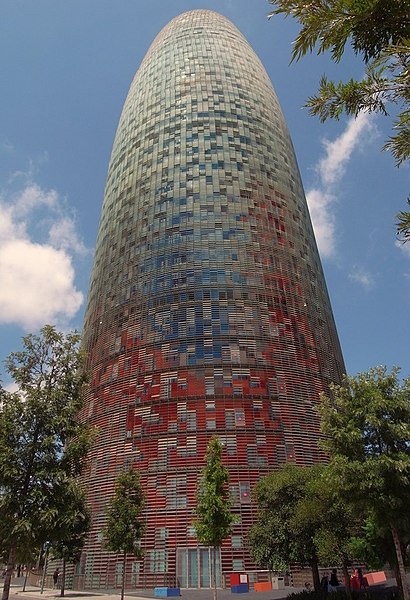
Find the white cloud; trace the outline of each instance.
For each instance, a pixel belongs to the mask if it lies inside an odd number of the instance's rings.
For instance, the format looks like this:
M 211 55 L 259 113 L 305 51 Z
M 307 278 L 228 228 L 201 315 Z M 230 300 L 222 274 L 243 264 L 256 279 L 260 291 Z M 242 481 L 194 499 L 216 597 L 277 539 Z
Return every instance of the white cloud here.
M 353 118 L 348 121 L 346 129 L 337 139 L 332 142 L 325 139 L 323 143 L 326 151 L 326 156 L 319 161 L 317 168 L 321 178 L 323 186 L 329 187 L 340 181 L 345 172 L 347 164 L 355 147 L 360 143 L 362 134 L 370 128 L 370 115 L 367 113 L 360 113 L 355 119 Z
M 75 275 L 72 257 L 68 250 L 84 253 L 85 249 L 76 232 L 72 220 L 64 214 L 63 207 L 56 190 L 44 191 L 37 185 L 30 183 L 10 199 L 0 198 L 0 324 L 18 324 L 26 329 L 41 327 L 44 323 L 63 324 L 75 315 L 83 301 L 83 294 L 76 289 L 74 281 Z M 48 241 L 39 240 L 39 222 L 42 228 L 48 228 Z M 61 236 L 57 241 L 59 231 Z
M 334 254 L 335 248 L 335 218 L 330 209 L 332 203 L 336 199 L 333 195 L 319 189 L 311 189 L 307 195 L 307 200 L 316 238 L 321 255 L 330 257 Z
M 71 250 L 77 254 L 84 255 L 89 252 L 75 230 L 75 225 L 72 219 L 68 217 L 64 217 L 52 224 L 49 231 L 49 242 L 54 247 L 67 250 Z
M 332 257 L 335 253 L 335 240 L 336 224 L 333 208 L 338 199 L 336 186 L 341 180 L 345 174 L 348 163 L 356 147 L 363 142 L 364 134 L 372 128 L 370 115 L 366 113 L 360 113 L 356 119 L 352 118 L 348 121 L 344 132 L 332 142 L 324 140 L 325 155 L 318 162 L 315 168 L 320 183 L 307 192 L 307 200 L 320 253 L 324 257 Z
M 6 385 L 3 386 L 3 389 L 10 393 L 14 393 L 18 391 L 19 390 L 19 386 L 15 382 L 11 382 Z
M 408 257 L 410 258 L 410 242 L 408 242 L 404 243 L 398 240 L 396 240 L 395 245 L 398 248 Z
M 359 284 L 366 289 L 370 289 L 374 287 L 375 282 L 372 274 L 364 270 L 363 268 L 355 266 L 352 271 L 349 275 L 349 279 Z
M 58 205 L 58 195 L 55 190 L 43 191 L 37 184 L 29 184 L 18 194 L 10 208 L 11 208 L 13 214 L 17 217 L 26 217 L 31 215 L 37 209 L 44 206 L 50 209 L 56 208 Z

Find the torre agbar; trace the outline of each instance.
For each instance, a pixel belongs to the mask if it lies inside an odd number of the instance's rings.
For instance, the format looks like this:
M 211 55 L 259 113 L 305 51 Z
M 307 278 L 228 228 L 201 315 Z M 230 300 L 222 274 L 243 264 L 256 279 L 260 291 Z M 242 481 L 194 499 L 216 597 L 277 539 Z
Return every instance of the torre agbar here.
M 291 139 L 274 90 L 260 61 L 239 30 L 225 16 L 206 10 L 192 10 L 173 19 L 156 37 L 134 77 L 120 118 L 109 165 L 84 327 L 84 342 L 91 381 L 81 416 L 99 431 L 83 475 L 92 511 L 92 530 L 79 567 L 86 587 L 110 587 L 120 580 L 122 557 L 105 551 L 102 530 L 116 475 L 130 467 L 140 472 L 146 500 L 144 515 L 147 527 L 142 543 L 143 558 L 128 557 L 128 585 L 139 587 L 161 586 L 210 587 L 211 550 L 198 542 L 192 524 L 197 485 L 209 440 L 216 434 L 223 445 L 223 462 L 229 470 L 232 510 L 239 518 L 217 555 L 218 581 L 221 586 L 230 572 L 257 572 L 249 556 L 246 533 L 257 515 L 251 489 L 257 480 L 288 462 L 306 466 L 326 459 L 318 445 L 320 434 L 316 404 L 331 381 L 340 382 L 344 366 L 321 265 Z

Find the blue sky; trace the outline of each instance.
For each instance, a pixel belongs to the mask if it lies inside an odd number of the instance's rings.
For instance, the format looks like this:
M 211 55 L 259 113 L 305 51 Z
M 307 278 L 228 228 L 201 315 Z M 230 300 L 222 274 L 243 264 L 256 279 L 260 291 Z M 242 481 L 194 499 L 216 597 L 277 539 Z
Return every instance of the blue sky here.
M 132 77 L 157 33 L 172 17 L 193 8 L 208 8 L 224 14 L 237 25 L 262 60 L 278 95 L 291 133 L 307 195 L 348 373 L 353 375 L 379 364 L 402 366 L 403 375 L 409 375 L 410 244 L 403 247 L 395 239 L 395 214 L 404 207 L 408 192 L 409 166 L 397 169 L 390 154 L 380 151 L 390 132 L 391 118 L 364 115 L 356 121 L 344 119 L 322 125 L 301 106 L 314 93 L 323 72 L 336 79 L 363 76 L 363 63 L 348 51 L 340 65 L 333 65 L 326 56 L 310 56 L 290 66 L 291 44 L 298 30 L 295 22 L 278 17 L 267 19 L 270 6 L 266 0 L 117 0 L 3 0 L 0 12 L 0 298 L 0 377 L 4 385 L 10 384 L 2 362 L 9 353 L 20 348 L 22 336 L 50 322 L 62 330 L 81 329 L 108 162 L 117 123 Z

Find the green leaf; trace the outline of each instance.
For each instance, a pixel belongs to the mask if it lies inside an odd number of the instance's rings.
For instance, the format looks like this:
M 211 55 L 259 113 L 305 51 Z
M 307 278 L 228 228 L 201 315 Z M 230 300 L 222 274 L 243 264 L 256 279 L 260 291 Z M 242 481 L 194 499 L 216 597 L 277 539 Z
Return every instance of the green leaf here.
M 206 465 L 203 470 L 197 489 L 197 499 L 196 514 L 193 522 L 199 542 L 208 546 L 219 547 L 226 538 L 231 534 L 233 525 L 236 519 L 231 510 L 231 503 L 229 498 L 228 485 L 229 480 L 228 473 L 222 462 L 222 447 L 217 437 L 213 437 L 208 444 L 206 455 Z

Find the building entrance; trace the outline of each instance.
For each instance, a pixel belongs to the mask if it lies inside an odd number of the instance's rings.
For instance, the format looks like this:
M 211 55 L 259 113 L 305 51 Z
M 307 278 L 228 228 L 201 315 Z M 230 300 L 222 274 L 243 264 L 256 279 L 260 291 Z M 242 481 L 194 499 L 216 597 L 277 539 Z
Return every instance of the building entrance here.
M 179 587 L 184 588 L 210 588 L 213 584 L 212 574 L 214 550 L 210 548 L 177 548 L 177 582 Z M 220 550 L 218 549 L 216 553 L 216 581 L 218 588 L 221 584 L 220 559 Z

